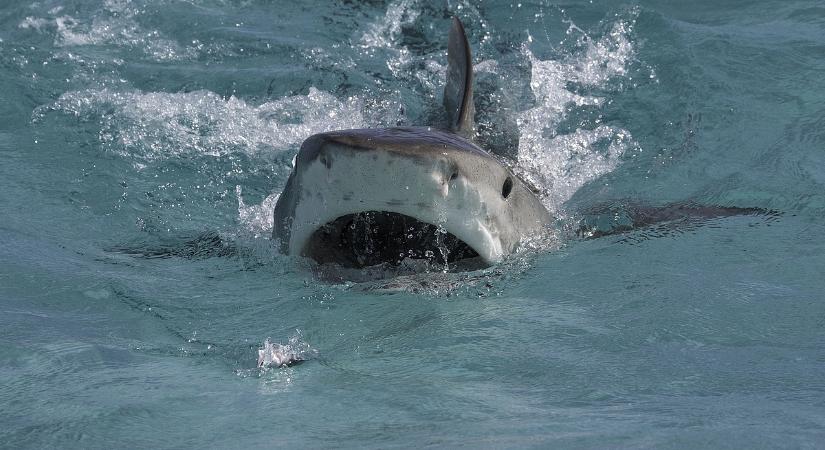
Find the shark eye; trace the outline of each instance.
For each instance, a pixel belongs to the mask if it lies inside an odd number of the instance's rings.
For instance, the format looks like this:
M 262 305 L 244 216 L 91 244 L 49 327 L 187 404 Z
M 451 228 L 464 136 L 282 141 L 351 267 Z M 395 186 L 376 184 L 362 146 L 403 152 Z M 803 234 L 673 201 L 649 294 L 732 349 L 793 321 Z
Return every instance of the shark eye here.
M 450 177 L 450 181 L 451 181 L 455 180 L 458 176 L 458 174 L 457 172 L 453 172 Z
M 508 176 L 505 180 L 502 187 L 502 195 L 505 199 L 508 198 L 512 190 L 513 184 L 512 178 Z

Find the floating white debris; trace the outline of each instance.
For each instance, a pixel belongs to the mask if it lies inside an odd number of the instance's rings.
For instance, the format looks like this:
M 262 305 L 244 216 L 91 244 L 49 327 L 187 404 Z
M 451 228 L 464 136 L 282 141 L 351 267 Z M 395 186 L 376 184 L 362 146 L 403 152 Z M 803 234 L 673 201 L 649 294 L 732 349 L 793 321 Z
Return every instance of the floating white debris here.
M 264 343 L 263 348 L 258 350 L 258 367 L 262 368 L 269 367 L 283 367 L 288 366 L 302 360 L 299 356 L 290 349 L 288 345 L 283 345 L 276 343 L 272 343 L 268 338 Z
M 296 334 L 291 337 L 286 345 L 274 343 L 268 338 L 263 342 L 263 347 L 258 350 L 258 356 L 257 365 L 259 368 L 282 367 L 286 367 L 306 360 L 318 353 L 302 340 L 301 332 L 297 330 Z

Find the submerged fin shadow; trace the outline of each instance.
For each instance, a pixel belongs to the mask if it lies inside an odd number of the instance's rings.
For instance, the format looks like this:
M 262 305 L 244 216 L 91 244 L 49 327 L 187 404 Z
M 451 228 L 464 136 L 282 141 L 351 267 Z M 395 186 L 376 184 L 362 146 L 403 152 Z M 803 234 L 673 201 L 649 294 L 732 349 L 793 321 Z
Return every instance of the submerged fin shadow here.
M 174 257 L 195 260 L 206 259 L 216 257 L 230 257 L 238 254 L 238 249 L 235 244 L 224 239 L 217 232 L 209 231 L 198 234 L 193 237 L 168 238 L 156 243 L 136 243 L 132 245 L 121 245 L 110 247 L 106 251 L 151 259 Z
M 737 216 L 756 216 L 771 221 L 783 215 L 780 211 L 755 207 L 732 207 L 703 205 L 693 202 L 677 202 L 658 207 L 624 202 L 598 205 L 583 212 L 575 230 L 576 235 L 585 239 L 591 239 L 615 235 L 626 234 L 643 228 L 653 231 L 644 235 L 643 239 L 680 234 L 694 229 L 716 219 Z

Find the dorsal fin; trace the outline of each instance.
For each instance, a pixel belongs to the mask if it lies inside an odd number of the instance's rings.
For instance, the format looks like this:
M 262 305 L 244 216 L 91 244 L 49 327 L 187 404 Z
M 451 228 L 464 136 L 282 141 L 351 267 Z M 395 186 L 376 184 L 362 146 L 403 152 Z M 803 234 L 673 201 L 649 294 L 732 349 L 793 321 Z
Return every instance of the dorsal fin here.
M 452 131 L 469 139 L 473 138 L 474 130 L 473 78 L 471 50 L 462 23 L 458 18 L 454 17 L 449 35 L 448 48 L 448 56 L 447 79 L 444 92 L 444 103 Z

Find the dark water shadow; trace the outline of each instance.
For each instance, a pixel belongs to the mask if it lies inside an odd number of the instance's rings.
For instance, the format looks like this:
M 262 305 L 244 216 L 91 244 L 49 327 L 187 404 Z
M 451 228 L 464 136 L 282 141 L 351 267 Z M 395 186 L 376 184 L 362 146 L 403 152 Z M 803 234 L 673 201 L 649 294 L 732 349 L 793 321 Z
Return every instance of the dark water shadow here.
M 599 204 L 580 213 L 574 234 L 579 238 L 588 239 L 627 234 L 620 242 L 635 242 L 654 238 L 672 236 L 686 233 L 709 224 L 717 219 L 740 216 L 756 217 L 760 222 L 768 225 L 783 215 L 781 211 L 757 207 L 738 207 L 707 205 L 702 205 L 691 201 L 672 203 L 661 206 L 652 206 L 623 201 Z

